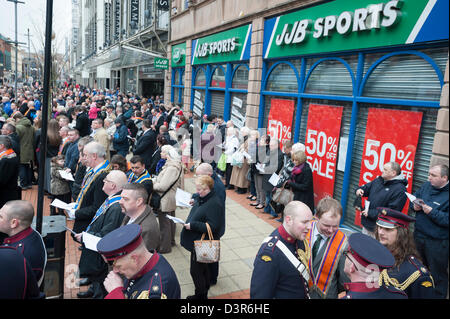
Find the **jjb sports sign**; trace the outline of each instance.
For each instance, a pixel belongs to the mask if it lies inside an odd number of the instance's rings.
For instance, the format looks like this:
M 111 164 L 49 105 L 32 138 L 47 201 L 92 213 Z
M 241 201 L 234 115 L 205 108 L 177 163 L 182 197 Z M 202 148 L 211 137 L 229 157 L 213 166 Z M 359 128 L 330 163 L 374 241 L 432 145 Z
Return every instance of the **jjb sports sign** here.
M 401 45 L 448 39 L 449 19 L 448 21 L 449 0 L 390 0 L 337 0 L 276 17 L 265 21 L 264 48 L 264 58 L 270 58 L 360 49 L 385 46 Z

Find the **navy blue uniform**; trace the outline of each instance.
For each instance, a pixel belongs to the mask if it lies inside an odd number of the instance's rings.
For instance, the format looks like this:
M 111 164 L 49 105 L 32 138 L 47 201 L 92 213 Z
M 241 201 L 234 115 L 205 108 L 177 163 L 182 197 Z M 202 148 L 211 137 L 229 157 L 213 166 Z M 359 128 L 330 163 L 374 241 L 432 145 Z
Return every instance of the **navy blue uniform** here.
M 297 249 L 305 250 L 304 243 L 293 238 L 288 235 L 282 226 L 281 226 L 271 234 L 272 239 L 261 246 L 255 259 L 254 264 L 254 269 L 252 274 L 250 290 L 250 298 L 255 299 L 304 299 L 308 298 L 308 284 L 307 282 L 284 254 L 276 245 L 279 240 L 298 258 Z
M 43 298 L 44 296 L 39 290 L 35 276 L 29 264 L 23 255 L 14 248 L 13 247 L 1 246 L 0 249 L 0 299 L 32 299 Z
M 378 288 L 368 288 L 366 283 L 357 282 L 353 283 L 347 283 L 343 285 L 346 291 L 346 296 L 341 299 L 407 299 L 407 295 L 402 291 L 392 286 L 388 286 L 384 285 Z
M 163 256 L 153 252 L 153 255 L 148 262 L 136 276 L 135 279 L 125 280 L 124 284 L 124 288 L 118 288 L 110 292 L 104 299 L 180 299 L 181 293 L 179 282 L 173 269 Z
M 3 245 L 13 247 L 17 249 L 26 258 L 30 265 L 37 281 L 39 286 L 42 281 L 47 260 L 47 255 L 44 242 L 41 236 L 38 232 L 34 230 L 30 227 L 13 236 L 8 238 L 4 239 Z
M 404 291 L 408 296 L 409 299 L 431 299 L 438 298 L 435 289 L 434 282 L 430 273 L 420 261 L 413 256 L 409 256 L 399 267 L 394 267 L 388 270 L 388 276 L 398 282 L 398 287 Z

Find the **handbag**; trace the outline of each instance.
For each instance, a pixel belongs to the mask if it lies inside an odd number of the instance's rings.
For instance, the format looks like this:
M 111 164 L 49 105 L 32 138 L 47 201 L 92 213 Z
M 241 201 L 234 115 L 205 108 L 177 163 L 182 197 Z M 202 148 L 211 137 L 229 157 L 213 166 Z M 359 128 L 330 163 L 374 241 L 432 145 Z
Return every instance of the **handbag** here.
M 176 183 L 180 177 L 183 170 L 181 169 L 178 177 L 172 185 L 161 195 L 160 195 L 155 191 L 154 190 L 151 194 L 148 202 L 151 207 L 155 210 L 159 211 L 161 206 L 161 200 Z
M 284 184 L 281 188 L 277 188 L 272 196 L 272 200 L 277 203 L 281 204 L 285 206 L 294 199 L 294 195 L 292 191 L 288 189 L 284 188 Z
M 226 171 L 226 167 L 227 155 L 224 153 L 222 153 L 217 164 L 217 168 L 222 171 Z
M 220 240 L 214 240 L 212 232 L 210 227 L 208 223 L 206 223 L 207 230 L 209 239 L 208 240 L 204 240 L 206 234 L 203 232 L 201 239 L 194 242 L 194 246 L 197 262 L 202 263 L 214 263 L 219 261 L 220 257 Z
M 232 166 L 236 166 L 240 168 L 242 168 L 242 167 L 244 160 L 244 156 L 242 152 L 238 151 L 231 156 L 231 164 Z

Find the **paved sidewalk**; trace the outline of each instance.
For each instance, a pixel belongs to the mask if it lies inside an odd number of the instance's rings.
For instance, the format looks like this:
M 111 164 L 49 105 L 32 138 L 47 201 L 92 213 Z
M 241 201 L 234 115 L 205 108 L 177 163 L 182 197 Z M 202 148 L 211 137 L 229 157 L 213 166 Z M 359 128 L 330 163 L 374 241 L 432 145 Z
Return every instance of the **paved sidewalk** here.
M 217 284 L 211 287 L 208 294 L 209 298 L 232 299 L 249 299 L 249 290 L 254 258 L 263 239 L 269 235 L 280 223 L 270 218 L 270 215 L 262 213 L 262 211 L 249 206 L 250 201 L 245 198 L 249 194 L 242 195 L 238 194 L 233 190 L 227 190 L 226 209 L 226 230 L 224 235 L 221 239 L 221 258 L 219 266 L 219 275 Z M 189 272 L 190 262 L 190 253 L 180 246 L 181 225 L 176 225 L 176 241 L 177 245 L 173 247 L 172 252 L 164 255 L 175 270 L 181 286 L 181 298 L 194 294 L 194 286 Z M 66 244 L 64 286 L 64 299 L 77 299 L 76 294 L 81 291 L 86 291 L 88 287 L 78 287 L 77 269 L 81 251 L 78 249 L 79 245 L 72 240 L 70 233 L 66 231 Z M 33 188 L 22 192 L 22 199 L 30 201 L 36 209 L 37 203 L 37 186 L 33 186 Z M 193 173 L 185 174 L 185 189 L 191 193 L 195 192 Z M 188 208 L 177 208 L 176 216 L 185 220 L 190 212 Z M 45 196 L 44 203 L 44 216 L 49 216 L 49 210 L 50 200 Z M 67 221 L 67 227 L 71 228 L 74 221 Z
M 253 262 L 262 241 L 266 237 L 273 231 L 274 227 L 252 213 L 240 203 L 234 199 L 245 198 L 246 195 L 239 195 L 232 190 L 228 190 L 226 202 L 226 230 L 224 235 L 221 239 L 221 257 L 219 265 L 219 275 L 217 284 L 211 287 L 209 291 L 209 297 L 226 298 L 230 298 L 236 295 L 241 298 L 248 298 L 251 276 L 253 268 Z M 181 287 L 181 292 L 182 298 L 194 294 L 194 286 L 189 272 L 190 260 L 190 253 L 178 244 L 173 248 L 171 253 L 164 255 L 172 266 L 177 274 Z M 189 213 L 189 209 L 185 209 L 178 208 L 176 211 L 176 216 L 185 220 Z M 195 191 L 193 179 L 185 179 L 185 189 L 192 193 Z M 176 234 L 176 242 L 179 243 L 180 232 L 182 228 L 181 225 L 177 225 Z

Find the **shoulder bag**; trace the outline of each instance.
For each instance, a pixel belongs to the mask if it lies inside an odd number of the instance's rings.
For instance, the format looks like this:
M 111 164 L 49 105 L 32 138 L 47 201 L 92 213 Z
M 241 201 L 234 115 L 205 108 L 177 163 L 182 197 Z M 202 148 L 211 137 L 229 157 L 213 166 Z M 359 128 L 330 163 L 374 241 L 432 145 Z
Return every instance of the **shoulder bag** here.
M 204 240 L 206 234 L 203 232 L 201 239 L 194 242 L 194 246 L 197 262 L 202 263 L 214 263 L 219 261 L 220 257 L 220 240 L 214 240 L 212 232 L 210 227 L 208 223 L 206 223 L 207 230 L 209 239 L 208 240 Z

